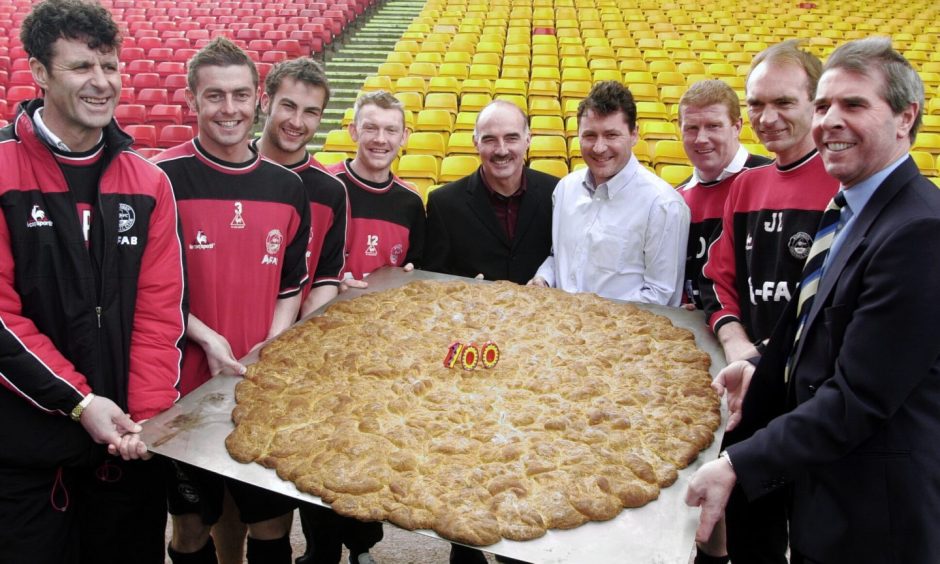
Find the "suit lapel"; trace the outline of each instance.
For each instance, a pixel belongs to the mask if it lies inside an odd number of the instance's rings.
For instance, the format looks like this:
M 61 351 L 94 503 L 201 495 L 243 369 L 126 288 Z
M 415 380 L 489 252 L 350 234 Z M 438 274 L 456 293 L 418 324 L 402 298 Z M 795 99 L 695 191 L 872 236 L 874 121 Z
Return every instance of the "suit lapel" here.
M 504 229 L 499 224 L 490 202 L 486 187 L 482 183 L 479 170 L 473 174 L 473 176 L 468 183 L 466 195 L 466 201 L 468 206 L 484 226 L 488 228 L 505 246 L 509 247 L 509 241 Z
M 912 160 L 909 158 L 889 175 L 877 189 L 852 226 L 852 230 L 839 249 L 837 254 L 826 268 L 807 318 L 804 334 L 806 334 L 818 315 L 829 301 L 829 297 L 849 260 L 853 255 L 866 246 L 866 238 L 871 226 L 886 206 L 897 194 L 918 172 Z M 807 339 L 802 338 L 795 354 L 799 355 Z

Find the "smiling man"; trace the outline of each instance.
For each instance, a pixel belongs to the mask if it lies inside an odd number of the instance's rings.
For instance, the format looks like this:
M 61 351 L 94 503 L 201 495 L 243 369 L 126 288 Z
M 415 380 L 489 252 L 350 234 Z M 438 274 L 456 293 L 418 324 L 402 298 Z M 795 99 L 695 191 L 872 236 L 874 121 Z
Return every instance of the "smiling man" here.
M 742 121 L 738 98 L 733 89 L 721 80 L 711 79 L 694 83 L 679 101 L 679 119 L 684 149 L 694 167 L 692 177 L 677 188 L 691 210 L 691 220 L 685 269 L 684 300 L 698 308 L 702 308 L 699 286 L 709 243 L 720 234 L 721 219 L 726 198 L 733 180 L 741 171 L 770 163 L 770 159 L 748 153 L 741 145 L 739 139 Z
M 531 137 L 526 116 L 514 103 L 497 100 L 486 106 L 478 115 L 472 138 L 481 160 L 481 167 L 474 173 L 431 192 L 428 198 L 427 242 L 424 265 L 428 270 L 469 277 L 480 277 L 491 280 L 510 280 L 522 285 L 530 280 L 551 250 L 552 193 L 558 181 L 556 177 L 527 168 L 525 162 Z
M 820 225 L 832 245 L 817 245 L 807 265 L 799 302 L 795 300 L 776 329 L 756 368 L 749 362 L 733 362 L 715 379 L 719 392 L 727 389 L 741 441 L 727 448 L 721 459 L 703 465 L 691 480 L 686 502 L 703 506 L 698 538 L 706 537 L 733 488 L 752 500 L 789 489 L 790 562 L 803 564 L 913 562 L 940 562 L 940 537 L 935 533 L 940 517 L 940 373 L 940 303 L 929 298 L 940 282 L 940 191 L 921 175 L 909 152 L 921 121 L 925 90 L 916 70 L 892 48 L 890 38 L 872 38 L 847 43 L 830 54 L 816 93 L 812 133 L 827 171 L 839 180 L 841 190 Z
M 347 233 L 347 261 L 343 272 L 346 277 L 359 282 L 372 271 L 385 266 L 400 266 L 409 270 L 421 261 L 425 242 L 425 213 L 421 197 L 391 173 L 391 167 L 408 138 L 403 104 L 388 92 L 376 91 L 359 96 L 355 104 L 355 117 L 348 127 L 352 139 L 358 143 L 356 156 L 329 168 L 346 186 L 349 197 L 349 221 Z
M 260 102 L 262 112 L 267 115 L 261 139 L 255 145 L 262 155 L 296 172 L 303 180 L 311 208 L 312 231 L 308 252 L 308 264 L 311 274 L 311 283 L 304 286 L 300 316 L 304 316 L 314 311 L 337 295 L 345 260 L 347 213 L 347 195 L 344 183 L 323 169 L 308 153 L 307 145 L 316 132 L 330 96 L 329 84 L 321 64 L 311 58 L 301 58 L 280 63 L 268 73 Z
M 689 225 L 689 209 L 674 189 L 640 164 L 631 151 L 637 140 L 636 106 L 629 90 L 618 82 L 606 81 L 595 85 L 578 107 L 578 127 L 581 150 L 588 168 L 573 172 L 561 180 L 555 190 L 552 229 L 553 254 L 546 258 L 530 284 L 560 288 L 569 292 L 592 292 L 605 297 L 637 302 L 678 306 L 681 299 L 681 286 Z
M 161 467 L 157 460 L 147 460 L 139 423 L 174 405 L 185 319 L 182 250 L 171 186 L 162 172 L 131 149 L 132 140 L 112 118 L 121 88 L 118 26 L 101 5 L 71 0 L 49 0 L 37 3 L 23 21 L 20 36 L 34 81 L 43 90 L 43 97 L 21 103 L 13 123 L 0 130 L 0 414 L 0 561 L 10 564 L 100 562 L 162 563 L 166 516 Z
M 187 103 L 197 116 L 199 132 L 195 139 L 159 154 L 156 161 L 174 183 L 186 251 L 191 310 L 186 336 L 191 340 L 184 356 L 180 389 L 184 395 L 218 374 L 243 374 L 246 368 L 237 361 L 259 343 L 280 333 L 296 320 L 301 300 L 301 290 L 307 282 L 307 247 L 310 236 L 310 209 L 300 177 L 252 151 L 248 141 L 254 123 L 258 92 L 258 71 L 242 50 L 225 38 L 217 38 L 197 52 L 188 63 Z M 216 562 L 215 548 L 209 532 L 221 515 L 224 488 L 228 489 L 248 530 L 248 562 L 290 562 L 291 549 L 288 535 L 295 503 L 292 499 L 174 461 L 169 476 L 169 507 L 174 523 L 169 555 L 175 563 Z
M 711 243 L 699 288 L 709 324 L 721 343 L 728 362 L 757 356 L 796 291 L 822 212 L 838 187 L 838 182 L 827 174 L 811 137 L 814 98 L 822 64 L 794 39 L 773 46 L 755 56 L 746 84 L 747 110 L 751 125 L 766 148 L 776 154 L 774 163 L 742 172 L 733 181 L 722 215 L 721 234 Z M 750 504 L 736 493 L 727 510 L 727 543 L 731 561 L 786 563 L 787 540 L 784 499 L 781 493 Z M 724 447 L 737 440 L 734 432 L 724 435 Z

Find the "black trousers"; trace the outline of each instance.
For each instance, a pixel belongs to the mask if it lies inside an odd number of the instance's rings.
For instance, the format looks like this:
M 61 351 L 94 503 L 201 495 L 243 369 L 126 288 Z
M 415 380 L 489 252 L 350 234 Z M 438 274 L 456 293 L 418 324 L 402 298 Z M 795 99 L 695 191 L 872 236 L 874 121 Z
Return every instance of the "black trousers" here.
M 732 491 L 725 513 L 727 532 L 727 543 L 728 553 L 733 564 L 787 564 L 788 531 L 787 512 L 789 499 L 787 490 L 780 490 L 749 503 L 741 488 L 735 487 Z
M 310 564 L 335 564 L 340 560 L 343 544 L 347 547 L 354 558 L 360 553 L 367 552 L 384 537 L 382 522 L 364 522 L 353 518 L 342 516 L 326 507 L 305 503 L 300 505 L 299 510 L 303 532 L 308 544 L 306 555 L 308 556 Z

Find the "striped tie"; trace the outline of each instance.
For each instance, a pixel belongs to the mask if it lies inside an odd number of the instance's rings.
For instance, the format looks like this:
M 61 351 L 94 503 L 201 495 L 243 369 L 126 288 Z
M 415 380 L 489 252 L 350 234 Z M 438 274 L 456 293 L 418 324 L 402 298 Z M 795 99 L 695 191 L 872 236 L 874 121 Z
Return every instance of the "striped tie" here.
M 828 254 L 838 229 L 841 212 L 846 203 L 844 192 L 840 190 L 830 202 L 824 212 L 812 246 L 803 269 L 798 300 L 797 313 L 798 325 L 794 340 L 794 344 L 784 373 L 785 381 L 789 381 L 789 373 L 793 366 L 795 355 L 803 329 L 814 299 Z

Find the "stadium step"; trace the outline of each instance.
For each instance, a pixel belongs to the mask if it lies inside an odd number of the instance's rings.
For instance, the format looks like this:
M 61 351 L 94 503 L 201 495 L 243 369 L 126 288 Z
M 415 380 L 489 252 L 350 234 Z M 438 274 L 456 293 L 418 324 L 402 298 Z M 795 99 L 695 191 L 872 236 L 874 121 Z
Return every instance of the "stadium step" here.
M 396 43 L 408 26 L 420 13 L 425 3 L 412 0 L 387 0 L 349 28 L 326 62 L 326 73 L 331 85 L 331 95 L 329 106 L 325 111 L 316 135 L 308 146 L 310 152 L 319 151 L 329 131 L 340 128 L 343 115 L 347 109 L 353 106 L 366 76 L 375 74 L 380 64 L 385 62 L 387 54 L 393 50 Z

